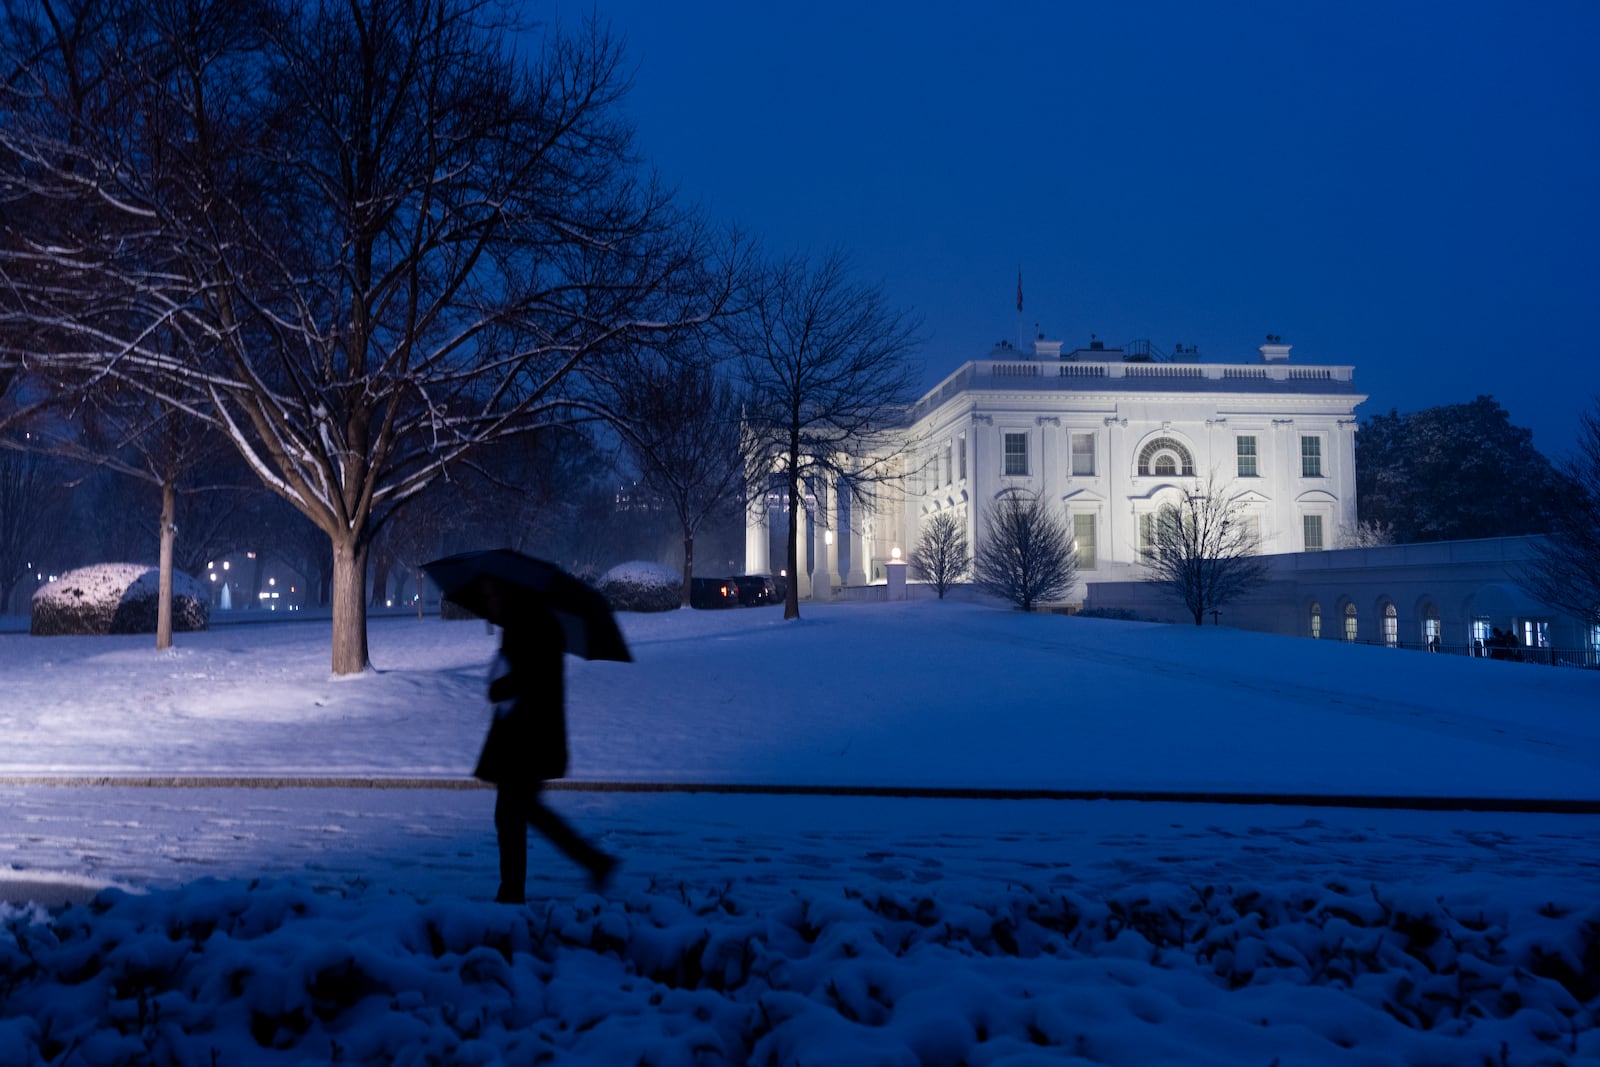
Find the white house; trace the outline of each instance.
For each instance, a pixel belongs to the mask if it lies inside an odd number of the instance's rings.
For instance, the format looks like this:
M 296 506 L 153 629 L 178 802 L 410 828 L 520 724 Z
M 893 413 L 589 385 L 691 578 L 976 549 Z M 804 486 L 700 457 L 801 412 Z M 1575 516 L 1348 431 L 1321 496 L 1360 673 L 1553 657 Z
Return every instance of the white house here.
M 1098 343 L 1064 354 L 1061 343 L 1038 339 L 1026 353 L 1007 344 L 957 369 L 910 408 L 904 433 L 905 471 L 899 490 L 878 491 L 874 505 L 851 515 L 846 493 L 819 486 L 810 547 L 802 537 L 801 592 L 817 596 L 882 578 L 886 563 L 915 544 L 928 517 L 941 512 L 957 514 L 974 546 L 982 538 L 985 509 L 1013 489 L 1036 493 L 1059 507 L 1076 539 L 1081 581 L 1065 600 L 1081 603 L 1086 582 L 1136 579 L 1140 549 L 1161 504 L 1209 488 L 1238 494 L 1267 554 L 1333 548 L 1355 523 L 1354 410 L 1365 398 L 1355 388 L 1351 366 L 1293 365 L 1289 346 L 1273 336 L 1252 363 L 1163 362 Z M 747 566 L 752 572 L 770 570 L 772 510 L 757 507 L 748 526 Z

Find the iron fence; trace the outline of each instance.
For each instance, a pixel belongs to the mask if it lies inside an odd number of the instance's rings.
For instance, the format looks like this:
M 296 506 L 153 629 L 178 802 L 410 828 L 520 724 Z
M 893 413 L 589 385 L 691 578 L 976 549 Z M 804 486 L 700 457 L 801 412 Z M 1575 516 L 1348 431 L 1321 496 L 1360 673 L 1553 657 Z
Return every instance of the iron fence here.
M 1383 640 L 1361 639 L 1352 643 L 1365 645 L 1503 661 L 1528 663 L 1586 669 L 1600 669 L 1600 648 L 1505 647 L 1479 642 L 1469 644 L 1435 644 L 1430 646 L 1419 643 L 1396 642 L 1392 643 Z

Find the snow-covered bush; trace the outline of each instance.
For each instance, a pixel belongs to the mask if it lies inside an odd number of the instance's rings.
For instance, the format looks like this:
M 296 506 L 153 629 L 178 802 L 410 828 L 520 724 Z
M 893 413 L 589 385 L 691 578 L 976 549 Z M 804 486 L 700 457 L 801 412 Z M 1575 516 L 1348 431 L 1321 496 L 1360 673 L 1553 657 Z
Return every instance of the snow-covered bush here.
M 125 563 L 107 563 L 71 570 L 37 591 L 32 598 L 30 632 L 35 635 L 90 635 L 124 633 L 155 633 L 157 626 L 159 591 L 159 571 L 153 566 Z M 209 623 L 209 590 L 187 574 L 173 570 L 172 625 L 174 632 L 206 630 Z
M 658 612 L 674 610 L 681 606 L 683 577 L 674 569 L 652 562 L 635 561 L 617 565 L 604 574 L 597 586 L 615 611 Z

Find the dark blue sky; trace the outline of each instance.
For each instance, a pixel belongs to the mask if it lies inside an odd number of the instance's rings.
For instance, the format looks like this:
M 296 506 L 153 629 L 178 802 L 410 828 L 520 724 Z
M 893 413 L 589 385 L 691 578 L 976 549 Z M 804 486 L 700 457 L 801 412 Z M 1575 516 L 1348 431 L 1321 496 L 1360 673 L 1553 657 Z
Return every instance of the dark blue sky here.
M 924 377 L 929 385 L 1000 340 L 1032 335 L 1034 324 L 1069 347 L 1089 340 L 1198 344 L 1203 360 L 1250 360 L 1267 332 L 1284 335 L 1295 361 L 1354 364 L 1366 415 L 1496 396 L 1548 456 L 1565 453 L 1600 382 L 1600 3 L 1547 0 L 1529 3 L 1074 3 L 978 4 L 597 0 L 594 9 L 626 37 L 637 75 L 630 105 L 645 150 L 665 177 L 719 220 L 741 224 L 777 250 L 848 248 L 860 273 L 925 320 Z M 531 17 L 579 20 L 591 7 L 529 0 Z M 1020 323 L 1014 304 L 1019 261 L 1026 301 Z

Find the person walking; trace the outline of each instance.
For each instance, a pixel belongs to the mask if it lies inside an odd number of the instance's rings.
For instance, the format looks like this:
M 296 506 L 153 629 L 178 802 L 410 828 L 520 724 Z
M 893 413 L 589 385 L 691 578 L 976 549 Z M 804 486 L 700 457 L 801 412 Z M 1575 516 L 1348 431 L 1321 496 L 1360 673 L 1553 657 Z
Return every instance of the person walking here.
M 568 857 L 587 869 L 593 889 L 603 891 L 620 861 L 584 840 L 562 817 L 543 804 L 543 783 L 567 774 L 568 754 L 564 699 L 565 637 L 560 623 L 546 610 L 521 611 L 513 622 L 503 628 L 501 645 L 492 670 L 488 696 L 494 714 L 473 776 L 497 787 L 494 817 L 499 855 L 500 884 L 495 900 L 502 903 L 524 903 L 527 860 L 527 827 L 531 825 Z

